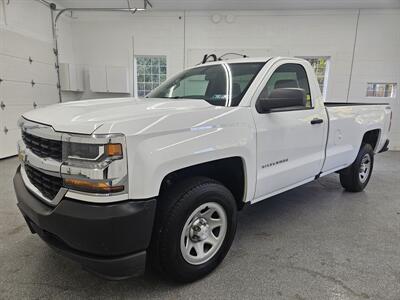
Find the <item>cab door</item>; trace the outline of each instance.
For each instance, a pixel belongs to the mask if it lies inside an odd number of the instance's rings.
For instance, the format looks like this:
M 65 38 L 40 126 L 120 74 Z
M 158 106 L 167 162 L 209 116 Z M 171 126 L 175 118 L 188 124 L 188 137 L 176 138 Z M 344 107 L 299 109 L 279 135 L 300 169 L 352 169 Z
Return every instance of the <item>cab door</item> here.
M 315 108 L 306 69 L 312 72 L 312 68 L 300 62 L 294 63 L 278 63 L 273 66 L 274 72 L 264 80 L 255 96 L 257 100 L 262 98 L 267 100 L 272 91 L 276 89 L 304 89 L 306 100 L 303 106 L 279 108 L 273 109 L 267 112 L 258 112 L 255 107 L 257 102 L 253 100 L 252 109 L 257 130 L 257 181 L 254 202 L 312 180 L 318 175 L 323 164 L 327 122 L 324 107 Z M 315 92 L 315 96 L 321 96 Z

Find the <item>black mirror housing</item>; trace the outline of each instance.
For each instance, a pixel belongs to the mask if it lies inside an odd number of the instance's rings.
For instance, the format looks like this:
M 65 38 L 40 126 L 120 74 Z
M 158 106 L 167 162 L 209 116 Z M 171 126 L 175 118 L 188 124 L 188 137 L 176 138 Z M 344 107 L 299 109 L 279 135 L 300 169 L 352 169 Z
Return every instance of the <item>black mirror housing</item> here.
M 256 108 L 259 113 L 267 113 L 273 111 L 271 110 L 290 108 L 290 107 L 297 108 L 306 107 L 306 94 L 304 90 L 299 88 L 279 88 L 273 90 L 267 98 L 259 97 L 256 103 Z

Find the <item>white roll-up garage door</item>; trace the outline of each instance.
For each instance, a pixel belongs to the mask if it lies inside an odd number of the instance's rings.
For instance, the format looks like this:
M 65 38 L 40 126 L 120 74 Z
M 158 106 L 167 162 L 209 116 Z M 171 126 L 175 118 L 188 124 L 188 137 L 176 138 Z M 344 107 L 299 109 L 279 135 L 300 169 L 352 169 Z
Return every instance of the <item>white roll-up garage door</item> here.
M 16 144 L 20 134 L 17 126 L 17 122 L 22 113 L 27 111 L 59 102 L 59 98 L 57 84 L 57 75 L 55 65 L 55 58 L 52 43 L 44 42 L 13 32 L 5 30 L 0 30 L 0 158 L 12 156 L 17 154 Z

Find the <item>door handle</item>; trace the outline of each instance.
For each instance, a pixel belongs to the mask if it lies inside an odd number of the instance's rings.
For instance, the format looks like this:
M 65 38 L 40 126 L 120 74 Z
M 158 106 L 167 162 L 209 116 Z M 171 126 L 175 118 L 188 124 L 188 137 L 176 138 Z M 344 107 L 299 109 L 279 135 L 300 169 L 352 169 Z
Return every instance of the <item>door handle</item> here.
M 312 119 L 310 123 L 313 125 L 315 124 L 319 124 L 323 123 L 323 119 L 317 118 L 313 118 L 315 119 Z

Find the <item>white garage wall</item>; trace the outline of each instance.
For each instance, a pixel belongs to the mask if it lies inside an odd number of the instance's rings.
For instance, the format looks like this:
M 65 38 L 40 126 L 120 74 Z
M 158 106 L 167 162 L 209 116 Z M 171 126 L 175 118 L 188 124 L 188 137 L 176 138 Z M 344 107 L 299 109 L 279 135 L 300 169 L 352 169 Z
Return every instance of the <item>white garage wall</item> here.
M 201 54 L 208 53 L 212 49 L 248 50 L 247 54 L 295 56 L 330 56 L 332 62 L 330 70 L 327 97 L 330 101 L 343 101 L 347 94 L 357 17 L 357 10 L 342 11 L 252 11 L 236 12 L 222 11 L 204 12 L 200 11 L 186 12 L 154 12 L 138 14 L 131 16 L 127 14 L 90 14 L 81 15 L 78 21 L 74 21 L 74 41 L 77 63 L 98 65 L 113 64 L 127 66 L 130 71 L 130 82 L 133 82 L 133 60 L 132 36 L 134 38 L 134 47 L 135 55 L 168 55 L 168 76 L 183 68 L 183 61 L 187 67 L 201 60 Z M 72 95 L 81 99 L 114 95 L 89 93 Z M 219 15 L 223 21 L 216 24 L 211 21 L 213 15 Z M 233 22 L 229 23 L 224 19 L 228 16 L 233 17 Z
M 381 102 L 389 102 L 393 111 L 393 118 L 391 134 L 391 149 L 400 150 L 400 92 L 399 88 L 400 84 L 400 10 L 363 10 L 360 16 L 358 30 L 356 47 L 349 99 L 353 101 L 368 102 L 366 101 Z M 366 98 L 366 87 L 368 82 L 378 82 L 397 83 L 397 97 L 393 99 L 389 98 Z
M 195 54 L 206 53 L 211 49 L 247 49 L 249 53 L 261 53 L 265 50 L 264 55 L 303 56 L 330 56 L 332 62 L 330 71 L 327 98 L 331 101 L 343 101 L 347 94 L 357 17 L 357 10 L 345 11 L 293 11 L 231 12 L 227 11 L 209 12 L 196 11 L 190 12 L 154 12 L 132 15 L 126 14 L 86 14 L 73 23 L 75 53 L 78 64 L 99 65 L 112 64 L 126 66 L 130 71 L 130 83 L 133 75 L 132 62 L 133 53 L 132 36 L 134 40 L 135 55 L 168 55 L 168 76 L 183 68 L 183 62 L 188 66 L 200 61 L 201 57 L 194 57 Z M 93 92 L 74 95 L 80 99 L 106 95 L 93 95 Z M 217 25 L 210 20 L 216 13 L 223 20 Z M 233 16 L 232 24 L 225 21 L 226 16 Z
M 260 48 L 269 49 L 266 55 L 279 56 L 331 56 L 331 62 L 327 98 L 331 101 L 342 101 L 346 98 L 348 85 L 356 24 L 357 10 L 347 11 L 293 11 L 229 12 L 197 12 L 187 13 L 186 25 L 187 39 L 186 44 L 188 49 L 195 48 L 205 49 L 210 48 L 226 48 L 230 49 L 247 48 Z M 214 14 L 220 15 L 222 19 L 221 23 L 214 24 L 211 19 Z M 233 17 L 234 21 L 230 24 L 224 19 Z
M 400 82 L 399 74 L 400 70 L 400 10 L 359 10 L 255 11 L 201 11 L 179 12 L 152 12 L 138 13 L 134 16 L 127 14 L 111 14 L 85 13 L 72 23 L 76 62 L 85 65 L 115 65 L 128 67 L 129 71 L 130 93 L 133 88 L 133 55 L 167 55 L 169 76 L 187 66 L 201 60 L 201 55 L 217 49 L 246 50 L 251 53 L 264 53 L 266 55 L 301 56 L 330 56 L 330 63 L 327 91 L 327 101 L 346 101 L 349 92 L 349 101 L 388 102 L 388 99 L 366 98 L 366 82 Z M 400 116 L 399 101 L 400 91 L 395 99 L 389 99 L 394 111 L 391 141 L 391 149 L 400 149 Z M 83 94 L 68 95 L 70 100 L 117 95 L 92 93 L 88 91 Z M 355 49 L 352 76 L 350 80 L 353 51 Z M 212 21 L 214 15 L 218 15 L 217 23 Z M 359 12 L 358 28 L 357 21 Z
M 388 99 L 366 98 L 366 82 L 396 82 L 400 86 L 400 59 L 398 53 L 400 46 L 400 10 L 391 10 L 361 10 L 357 29 L 357 20 L 358 10 L 266 11 L 229 11 L 151 12 L 139 13 L 135 15 L 114 13 L 82 13 L 78 19 L 62 18 L 58 26 L 60 61 L 79 65 L 85 69 L 84 84 L 86 91 L 82 93 L 68 92 L 63 93 L 63 100 L 72 100 L 102 97 L 126 96 L 126 94 L 93 93 L 89 91 L 88 69 L 89 65 L 100 65 L 125 66 L 129 71 L 129 91 L 133 93 L 133 55 L 166 55 L 168 76 L 201 59 L 200 55 L 213 49 L 247 50 L 251 54 L 302 56 L 329 56 L 331 60 L 327 91 L 327 101 L 345 101 L 349 92 L 349 101 L 388 101 Z M 35 1 L 29 0 L 10 1 L 5 19 L 0 4 L 0 29 L 14 32 L 44 42 L 52 43 L 49 9 Z M 400 149 L 400 94 L 398 90 L 396 99 L 389 99 L 394 112 L 391 139 L 391 148 Z M 219 23 L 212 22 L 213 15 L 219 15 Z M 354 48 L 354 61 L 351 81 L 350 79 L 352 60 Z
M 90 98 L 127 96 L 126 94 L 94 93 L 90 91 L 88 72 L 89 66 L 123 66 L 129 69 L 129 91 L 133 93 L 133 55 L 167 55 L 168 66 L 167 71 L 169 76 L 183 69 L 184 63 L 183 56 L 184 38 L 183 13 L 175 12 L 154 12 L 143 14 L 138 12 L 135 16 L 125 13 L 95 13 L 85 14 L 84 20 L 74 22 L 73 27 L 75 58 L 75 63 L 84 67 L 84 86 L 86 91 L 82 93 L 62 93 L 70 100 L 85 99 Z M 64 50 L 60 46 L 60 51 Z

